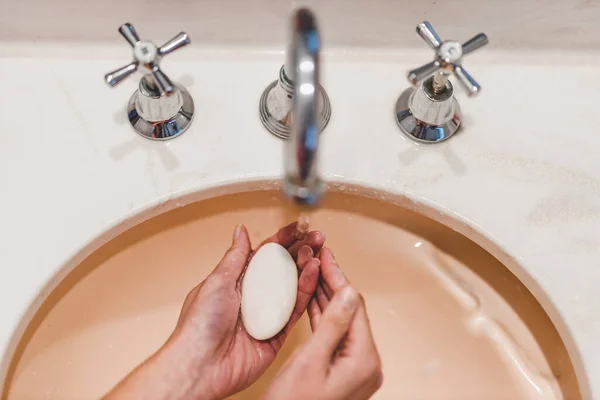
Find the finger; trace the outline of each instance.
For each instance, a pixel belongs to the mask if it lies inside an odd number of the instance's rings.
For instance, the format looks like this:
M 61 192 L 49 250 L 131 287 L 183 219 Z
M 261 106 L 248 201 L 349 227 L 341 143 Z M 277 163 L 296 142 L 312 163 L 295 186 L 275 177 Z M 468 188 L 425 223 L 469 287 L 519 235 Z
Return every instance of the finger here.
M 302 315 L 306 309 L 318 285 L 319 271 L 319 260 L 313 257 L 306 265 L 299 278 L 298 283 L 298 292 L 295 307 L 289 322 L 286 327 L 288 330 L 292 328 L 295 323 Z
M 319 259 L 313 258 L 307 263 L 298 280 L 298 292 L 295 306 L 289 321 L 279 334 L 274 337 L 271 342 L 277 352 L 282 347 L 288 335 L 295 324 L 300 318 L 306 309 L 314 293 L 318 283 L 319 271 Z
M 376 355 L 378 357 L 377 351 L 369 321 L 365 303 L 363 298 L 360 296 L 360 303 L 354 319 L 351 324 L 347 337 L 343 351 L 342 349 L 343 354 L 350 354 L 356 356 L 364 357 Z
M 315 296 L 314 296 L 321 311 L 324 312 L 326 309 L 330 301 L 330 299 L 329 295 L 325 292 L 323 287 L 322 284 L 319 284 L 316 289 Z
M 334 293 L 332 289 L 329 286 L 324 280 L 322 274 L 319 283 L 319 285 L 326 295 L 327 297 L 327 299 L 331 299 L 333 297 Z
M 324 244 L 325 240 L 325 234 L 320 231 L 311 231 L 301 240 L 295 242 L 287 249 L 295 259 L 298 254 L 299 249 L 306 245 L 312 248 L 315 254 L 319 253 Z
M 315 357 L 327 360 L 327 367 L 332 356 L 337 350 L 340 342 L 348 332 L 355 314 L 360 303 L 360 298 L 358 292 L 348 284 L 347 286 L 338 291 L 331 300 L 327 308 L 323 313 L 313 337 L 309 343 L 309 345 Z
M 378 389 L 381 384 L 382 379 L 381 372 L 381 360 L 374 341 L 370 326 L 364 301 L 361 296 L 359 305 L 343 343 L 339 350 L 337 361 L 337 368 L 331 371 L 333 384 L 338 387 L 334 390 L 341 391 L 348 387 L 351 382 L 347 379 L 350 375 L 355 383 L 358 380 L 361 384 L 364 396 L 358 398 L 364 398 L 369 397 Z
M 313 332 L 315 331 L 320 321 L 322 314 L 321 309 L 315 297 L 313 296 L 308 305 L 307 310 L 310 322 L 311 328 Z
M 282 246 L 287 248 L 296 242 L 297 222 L 296 221 L 282 228 L 276 233 L 270 237 L 261 242 L 257 249 L 265 244 L 270 243 L 277 243 Z
M 329 286 L 329 285 L 322 280 L 320 281 L 323 290 L 329 299 L 332 297 L 333 297 L 334 293 L 332 289 Z
M 305 245 L 305 246 L 301 247 L 298 253 L 297 261 L 297 265 L 300 270 L 303 270 L 308 262 L 312 259 L 313 259 L 314 253 L 311 247 Z
M 349 284 L 348 280 L 340 268 L 332 252 L 329 248 L 323 248 L 320 254 L 321 268 L 321 273 L 324 281 L 333 293 Z
M 234 231 L 232 244 L 223 257 L 215 269 L 212 274 L 217 274 L 225 278 L 224 280 L 235 284 L 244 270 L 251 251 L 251 247 L 247 229 L 242 225 L 238 225 Z

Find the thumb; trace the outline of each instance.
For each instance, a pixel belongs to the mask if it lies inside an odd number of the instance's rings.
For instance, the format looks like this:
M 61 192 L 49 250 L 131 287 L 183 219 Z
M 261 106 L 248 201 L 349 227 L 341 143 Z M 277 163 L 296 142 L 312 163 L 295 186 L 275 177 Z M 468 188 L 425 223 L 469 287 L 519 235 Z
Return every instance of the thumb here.
M 232 244 L 223 257 L 213 272 L 215 274 L 225 276 L 227 280 L 235 283 L 245 268 L 247 261 L 251 251 L 251 246 L 247 230 L 243 225 L 239 225 L 234 229 Z
M 360 303 L 360 297 L 357 291 L 351 286 L 347 285 L 341 289 L 334 295 L 323 314 L 311 342 L 312 347 L 315 352 L 317 357 L 325 357 L 329 361 L 337 349 L 340 343 L 349 330 L 355 314 Z

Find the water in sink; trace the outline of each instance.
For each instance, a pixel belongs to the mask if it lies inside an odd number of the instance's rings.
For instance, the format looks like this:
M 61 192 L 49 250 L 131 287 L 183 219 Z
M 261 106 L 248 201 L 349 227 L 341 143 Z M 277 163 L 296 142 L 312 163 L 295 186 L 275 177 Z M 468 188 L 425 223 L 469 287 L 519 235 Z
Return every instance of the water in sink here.
M 328 194 L 322 208 L 310 213 L 311 229 L 322 229 L 327 235 L 327 245 L 332 248 L 349 278 L 364 294 L 377 344 L 382 357 L 385 380 L 375 399 L 427 398 L 576 399 L 580 397 L 571 361 L 557 332 L 537 301 L 511 273 L 493 257 L 469 240 L 438 223 L 405 209 L 380 201 L 347 194 Z M 225 196 L 193 204 L 156 217 L 122 234 L 98 250 L 71 273 L 50 296 L 37 314 L 23 338 L 11 368 L 7 393 L 9 399 L 97 399 L 164 342 L 175 325 L 185 294 L 212 270 L 230 243 L 231 230 L 239 222 L 246 224 L 254 244 L 289 222 L 292 217 L 277 193 L 266 191 Z M 303 318 L 273 365 L 258 383 L 232 399 L 257 399 L 277 370 L 296 347 L 311 335 L 307 321 Z

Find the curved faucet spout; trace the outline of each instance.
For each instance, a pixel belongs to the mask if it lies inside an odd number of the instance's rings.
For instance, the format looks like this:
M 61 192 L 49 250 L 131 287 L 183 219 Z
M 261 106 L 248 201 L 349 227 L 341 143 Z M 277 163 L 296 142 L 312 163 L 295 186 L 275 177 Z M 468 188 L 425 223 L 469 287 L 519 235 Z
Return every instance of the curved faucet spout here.
M 296 10 L 292 18 L 291 37 L 283 73 L 293 83 L 294 89 L 291 119 L 291 137 L 285 145 L 285 173 L 283 187 L 285 194 L 296 203 L 309 206 L 315 206 L 323 195 L 325 186 L 323 181 L 319 177 L 317 171 L 320 128 L 319 123 L 319 64 L 320 40 L 315 18 L 309 10 L 305 9 Z

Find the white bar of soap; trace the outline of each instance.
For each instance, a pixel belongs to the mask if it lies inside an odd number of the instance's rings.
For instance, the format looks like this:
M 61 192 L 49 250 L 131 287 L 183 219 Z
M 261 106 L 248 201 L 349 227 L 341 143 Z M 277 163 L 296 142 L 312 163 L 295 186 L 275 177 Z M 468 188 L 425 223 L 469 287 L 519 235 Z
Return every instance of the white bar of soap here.
M 259 248 L 252 258 L 248 266 L 242 283 L 241 310 L 241 316 L 244 327 L 250 336 L 258 340 L 266 340 L 276 335 L 288 322 L 295 306 L 297 294 L 298 276 L 296 264 L 287 250 L 277 243 L 268 243 Z

